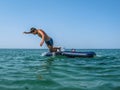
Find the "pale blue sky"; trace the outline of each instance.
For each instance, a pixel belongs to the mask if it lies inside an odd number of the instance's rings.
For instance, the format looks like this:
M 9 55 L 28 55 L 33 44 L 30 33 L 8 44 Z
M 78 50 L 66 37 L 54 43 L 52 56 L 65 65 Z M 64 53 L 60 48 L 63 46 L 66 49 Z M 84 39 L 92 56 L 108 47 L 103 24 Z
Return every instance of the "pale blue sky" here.
M 32 27 L 40 28 L 46 31 L 46 33 L 54 39 L 54 42 L 56 46 L 61 46 L 67 48 L 78 48 L 82 49 L 87 48 L 120 48 L 120 0 L 0 0 L 0 48 L 46 48 L 46 46 L 44 43 L 43 47 L 40 47 L 39 44 L 41 40 L 38 36 L 30 35 L 26 35 L 22 34 L 22 32 L 27 31 Z

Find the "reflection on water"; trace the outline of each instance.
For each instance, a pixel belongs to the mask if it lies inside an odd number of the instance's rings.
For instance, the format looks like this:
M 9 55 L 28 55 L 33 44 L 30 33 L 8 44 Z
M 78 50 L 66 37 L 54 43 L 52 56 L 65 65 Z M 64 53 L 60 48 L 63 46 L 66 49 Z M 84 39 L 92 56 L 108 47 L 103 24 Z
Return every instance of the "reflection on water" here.
M 53 63 L 55 58 L 51 57 L 49 59 L 48 57 L 45 61 L 44 59 L 44 62 L 41 63 L 43 63 L 40 67 L 40 73 L 38 77 L 40 81 L 41 80 L 42 80 L 44 76 L 43 77 L 44 74 L 42 76 L 42 73 L 46 73 L 48 74 L 52 73 L 52 69 L 51 71 L 52 67 L 52 63 Z M 41 75 L 40 76 L 40 74 L 41 74 Z

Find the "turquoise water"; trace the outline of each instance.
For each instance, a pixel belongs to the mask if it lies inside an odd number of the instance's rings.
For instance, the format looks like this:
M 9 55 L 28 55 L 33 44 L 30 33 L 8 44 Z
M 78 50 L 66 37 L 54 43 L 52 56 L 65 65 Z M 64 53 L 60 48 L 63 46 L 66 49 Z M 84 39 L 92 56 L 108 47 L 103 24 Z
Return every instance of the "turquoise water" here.
M 106 49 L 80 50 L 77 51 L 92 51 L 96 52 L 97 56 L 93 58 L 75 58 L 55 57 L 46 57 L 42 56 L 43 53 L 48 51 L 47 50 L 33 49 L 0 49 L 0 90 L 120 90 L 120 49 L 110 49 L 108 50 Z

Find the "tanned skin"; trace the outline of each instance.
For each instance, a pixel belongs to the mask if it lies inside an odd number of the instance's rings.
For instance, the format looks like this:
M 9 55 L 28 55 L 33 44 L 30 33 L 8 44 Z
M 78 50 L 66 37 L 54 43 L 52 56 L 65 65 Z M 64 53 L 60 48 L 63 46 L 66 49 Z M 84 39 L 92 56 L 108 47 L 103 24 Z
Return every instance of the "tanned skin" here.
M 22 32 L 25 34 L 32 34 L 37 35 L 42 39 L 40 43 L 40 46 L 43 46 L 43 43 L 46 41 L 50 40 L 50 37 L 41 29 L 37 29 L 33 32 Z M 57 50 L 61 51 L 61 47 L 54 47 L 46 44 L 49 49 L 50 52 L 57 52 Z

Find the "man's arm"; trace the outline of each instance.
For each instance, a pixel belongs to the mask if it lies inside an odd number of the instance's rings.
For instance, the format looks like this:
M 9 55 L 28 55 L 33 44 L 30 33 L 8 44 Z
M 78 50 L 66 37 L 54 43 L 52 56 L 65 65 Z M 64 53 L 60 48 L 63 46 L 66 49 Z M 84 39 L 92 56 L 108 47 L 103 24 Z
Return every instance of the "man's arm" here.
M 31 34 L 31 32 L 22 32 L 25 34 Z
M 42 38 L 41 36 L 42 39 L 40 43 L 40 46 L 42 46 L 44 42 L 45 38 L 45 36 L 43 32 L 39 30 L 38 33 L 39 34 L 41 34 Z

